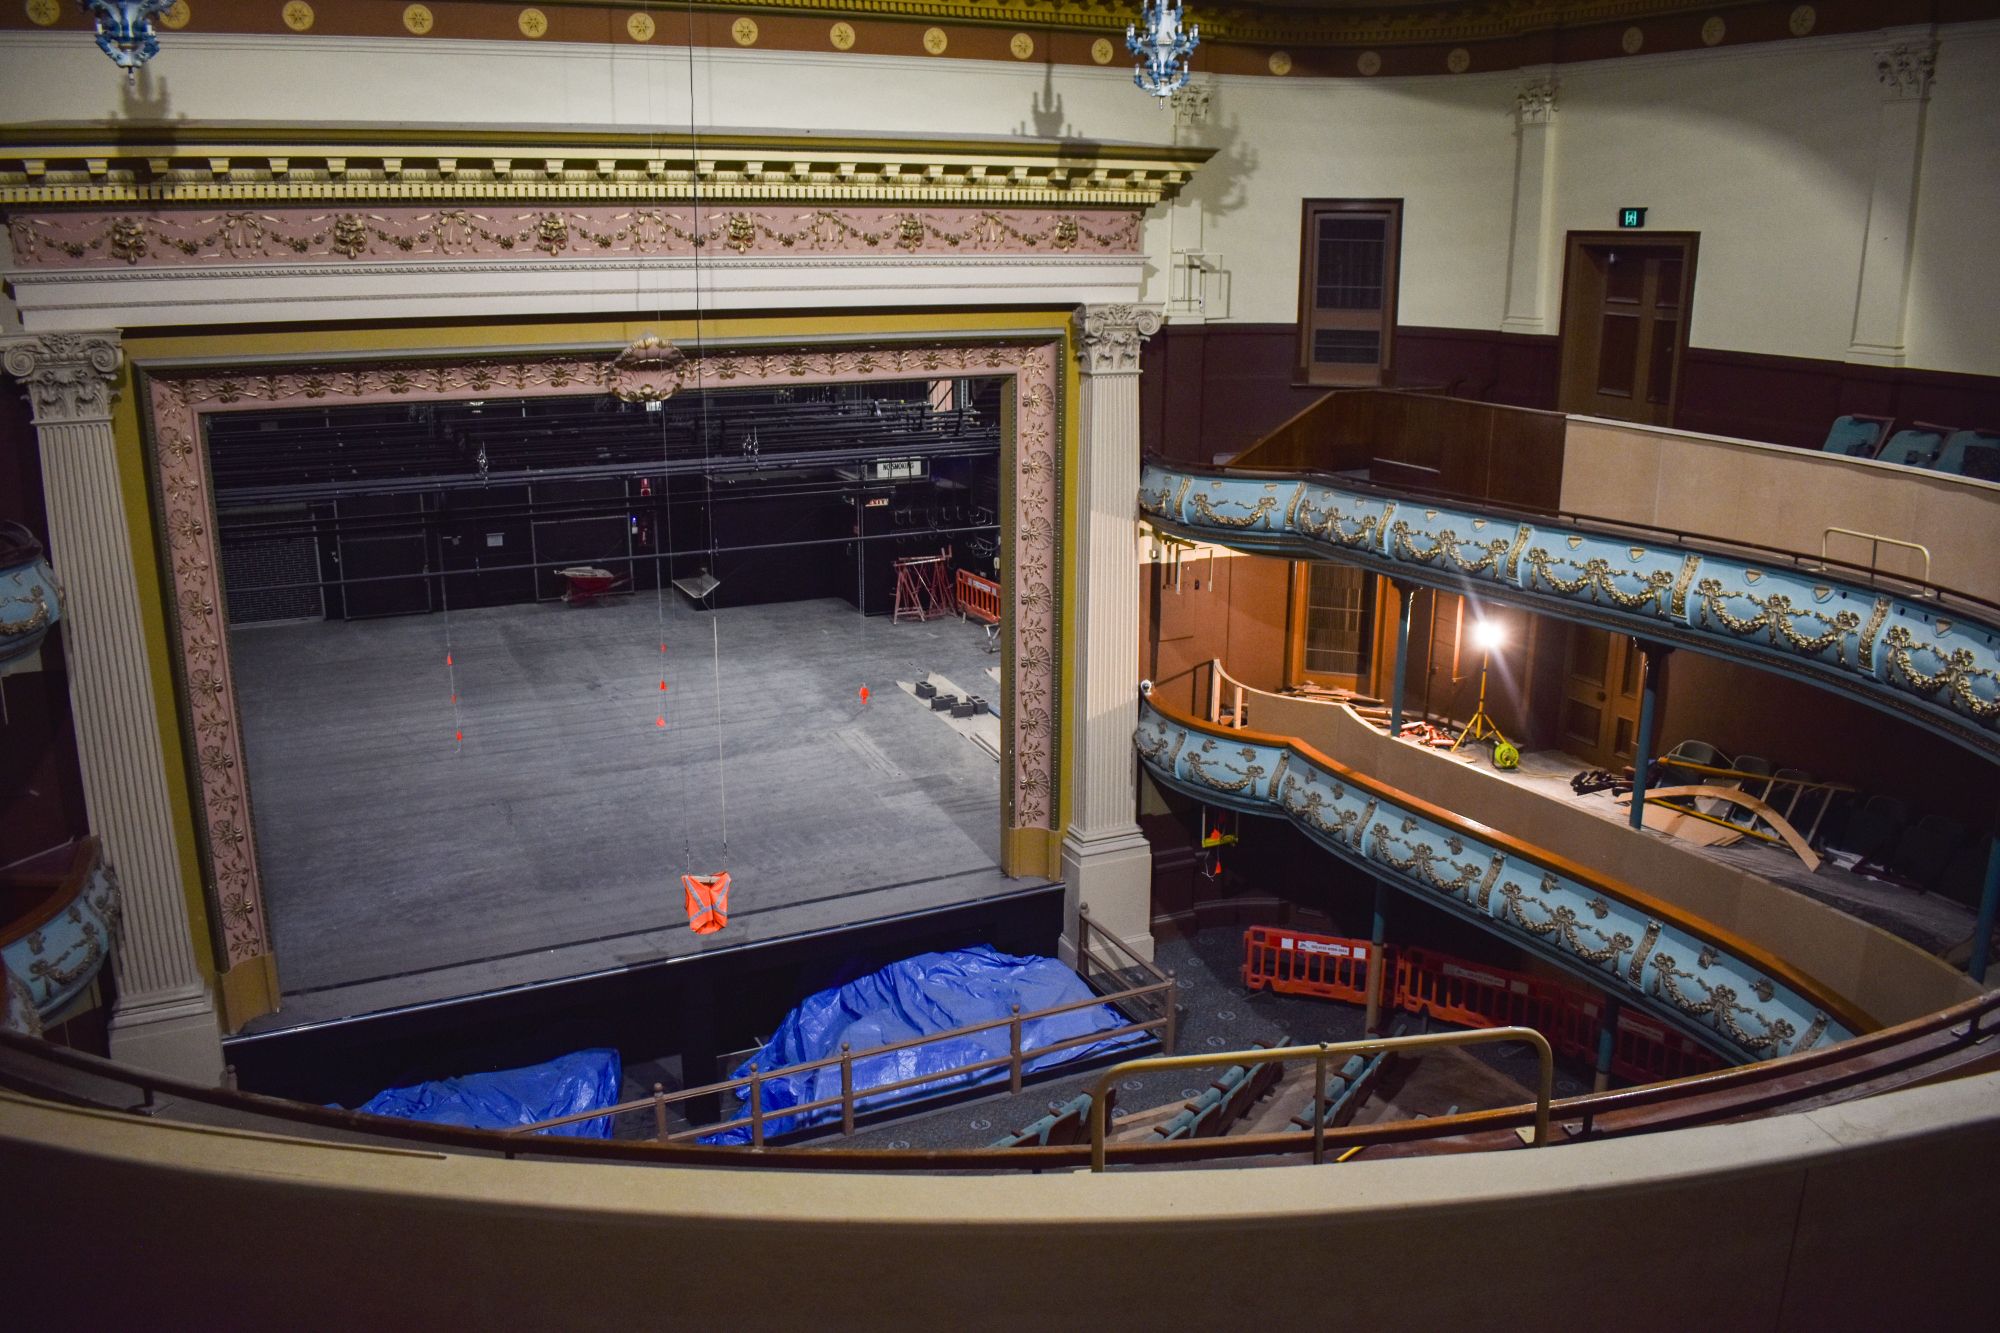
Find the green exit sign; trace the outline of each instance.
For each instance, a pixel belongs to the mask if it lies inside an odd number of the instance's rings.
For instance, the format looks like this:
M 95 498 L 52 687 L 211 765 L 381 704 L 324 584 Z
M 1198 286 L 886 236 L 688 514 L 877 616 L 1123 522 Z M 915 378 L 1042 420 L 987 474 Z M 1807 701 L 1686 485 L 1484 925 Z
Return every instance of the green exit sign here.
M 1646 215 L 1649 209 L 1642 207 L 1625 207 L 1620 209 L 1618 226 L 1622 229 L 1644 228 L 1646 222 Z

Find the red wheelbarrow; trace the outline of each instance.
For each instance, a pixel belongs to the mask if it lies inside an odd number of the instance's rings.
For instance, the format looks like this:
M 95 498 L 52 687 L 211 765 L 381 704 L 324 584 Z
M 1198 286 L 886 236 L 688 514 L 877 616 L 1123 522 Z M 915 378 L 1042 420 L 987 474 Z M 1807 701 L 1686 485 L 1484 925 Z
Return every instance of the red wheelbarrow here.
M 573 566 L 554 571 L 567 580 L 568 586 L 563 599 L 568 604 L 583 604 L 596 602 L 610 595 L 626 580 L 605 569 L 586 566 Z

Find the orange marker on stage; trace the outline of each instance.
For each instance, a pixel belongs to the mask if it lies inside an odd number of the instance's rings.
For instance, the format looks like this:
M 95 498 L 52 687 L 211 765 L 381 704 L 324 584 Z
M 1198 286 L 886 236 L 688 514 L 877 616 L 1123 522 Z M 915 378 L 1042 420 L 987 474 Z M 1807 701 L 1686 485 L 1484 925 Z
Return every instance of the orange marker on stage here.
M 859 694 L 860 702 L 865 706 L 869 701 L 870 693 L 867 687 L 864 685 L 860 687 Z
M 454 737 L 455 741 L 462 742 L 463 736 L 462 731 L 455 731 L 455 735 Z
M 448 651 L 447 656 L 446 663 L 448 667 L 453 665 L 453 660 L 452 656 Z

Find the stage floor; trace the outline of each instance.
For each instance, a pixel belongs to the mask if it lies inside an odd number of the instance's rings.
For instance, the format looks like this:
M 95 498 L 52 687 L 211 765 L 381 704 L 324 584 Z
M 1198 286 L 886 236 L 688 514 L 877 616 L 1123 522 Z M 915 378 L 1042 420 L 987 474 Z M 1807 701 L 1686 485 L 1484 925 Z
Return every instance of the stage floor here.
M 259 859 L 280 971 L 284 1007 L 249 1030 L 271 1030 L 767 941 L 1016 891 L 1030 883 L 1001 875 L 998 763 L 896 684 L 936 671 L 999 705 L 998 661 L 978 623 L 867 620 L 833 599 L 700 613 L 677 598 L 659 608 L 650 594 L 592 606 L 534 605 L 384 620 L 251 627 L 231 632 L 232 660 L 247 749 Z M 687 930 L 680 874 L 731 872 L 730 927 L 706 938 Z M 712 642 L 719 645 L 720 727 Z

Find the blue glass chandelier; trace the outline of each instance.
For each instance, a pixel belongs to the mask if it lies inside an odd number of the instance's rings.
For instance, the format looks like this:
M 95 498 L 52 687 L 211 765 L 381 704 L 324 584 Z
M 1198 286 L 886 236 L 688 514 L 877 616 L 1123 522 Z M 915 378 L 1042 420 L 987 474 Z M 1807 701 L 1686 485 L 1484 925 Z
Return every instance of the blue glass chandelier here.
M 159 52 L 159 39 L 152 20 L 172 8 L 175 0 L 79 0 L 80 6 L 94 18 L 97 44 L 131 78 L 136 79 L 137 69 Z
M 1199 43 L 1199 26 L 1182 30 L 1183 5 L 1180 0 L 1142 0 L 1142 15 L 1146 27 L 1142 36 L 1136 26 L 1128 26 L 1127 39 L 1128 49 L 1140 59 L 1135 66 L 1134 81 L 1139 88 L 1161 99 L 1168 98 L 1185 84 L 1189 76 L 1188 58 Z

